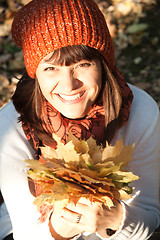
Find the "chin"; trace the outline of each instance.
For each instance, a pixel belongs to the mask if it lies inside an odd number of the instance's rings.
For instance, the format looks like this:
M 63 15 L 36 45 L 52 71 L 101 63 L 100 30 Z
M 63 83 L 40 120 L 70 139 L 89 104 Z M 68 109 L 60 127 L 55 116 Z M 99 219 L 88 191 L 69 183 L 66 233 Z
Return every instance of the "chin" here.
M 74 120 L 82 118 L 86 116 L 86 114 L 73 114 L 75 115 L 71 114 L 63 114 L 62 112 L 62 115 L 69 119 L 73 119 Z
M 64 108 L 64 105 L 63 108 L 65 111 L 60 111 L 62 115 L 66 117 L 67 118 L 72 119 L 76 119 L 74 120 L 84 118 L 86 116 L 90 109 L 90 106 L 86 108 L 82 108 L 81 106 L 81 110 L 80 108 L 78 112 L 78 106 L 71 109 L 67 108 Z
M 75 120 L 78 119 L 85 117 L 83 116 L 75 116 L 63 115 L 64 116 L 69 119 Z

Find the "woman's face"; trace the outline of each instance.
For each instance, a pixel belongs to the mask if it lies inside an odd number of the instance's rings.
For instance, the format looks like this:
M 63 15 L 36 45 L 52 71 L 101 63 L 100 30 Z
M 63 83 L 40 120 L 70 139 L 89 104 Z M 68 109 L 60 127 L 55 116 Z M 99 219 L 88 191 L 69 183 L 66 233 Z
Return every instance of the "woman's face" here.
M 83 60 L 68 66 L 55 64 L 53 60 L 50 62 L 46 61 L 46 59 L 49 59 L 50 54 L 41 61 L 37 69 L 36 74 L 41 90 L 43 94 L 50 104 L 56 109 L 63 115 L 68 118 L 75 119 L 84 117 L 89 111 L 91 106 L 96 99 L 100 91 L 102 83 L 102 71 L 101 64 L 99 60 L 93 60 L 89 61 L 87 60 Z

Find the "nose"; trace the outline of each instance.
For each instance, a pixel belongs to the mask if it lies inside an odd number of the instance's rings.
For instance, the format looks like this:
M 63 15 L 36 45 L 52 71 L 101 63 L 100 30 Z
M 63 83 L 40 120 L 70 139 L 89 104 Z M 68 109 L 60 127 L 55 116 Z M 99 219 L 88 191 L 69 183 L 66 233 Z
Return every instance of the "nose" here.
M 78 79 L 75 74 L 73 70 L 71 69 L 66 68 L 63 72 L 62 75 L 63 73 L 63 75 L 60 82 L 61 82 L 61 86 L 63 89 L 64 90 L 69 93 L 70 92 L 79 88 L 81 85 L 80 81 Z

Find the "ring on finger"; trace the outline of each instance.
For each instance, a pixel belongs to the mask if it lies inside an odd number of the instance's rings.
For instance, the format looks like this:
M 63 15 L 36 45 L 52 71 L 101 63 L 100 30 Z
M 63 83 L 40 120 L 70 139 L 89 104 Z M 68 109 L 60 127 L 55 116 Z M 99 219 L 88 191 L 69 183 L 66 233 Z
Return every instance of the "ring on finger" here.
M 78 215 L 76 221 L 76 223 L 80 223 L 81 217 L 81 215 Z

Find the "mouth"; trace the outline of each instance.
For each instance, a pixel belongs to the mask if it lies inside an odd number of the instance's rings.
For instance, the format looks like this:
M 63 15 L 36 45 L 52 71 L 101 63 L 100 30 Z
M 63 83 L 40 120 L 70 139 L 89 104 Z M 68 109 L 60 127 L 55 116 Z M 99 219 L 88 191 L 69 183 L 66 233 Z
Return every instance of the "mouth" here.
M 71 95 L 60 94 L 57 94 L 58 98 L 62 101 L 66 103 L 75 103 L 81 100 L 83 97 L 85 93 L 85 91 L 75 94 Z

